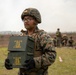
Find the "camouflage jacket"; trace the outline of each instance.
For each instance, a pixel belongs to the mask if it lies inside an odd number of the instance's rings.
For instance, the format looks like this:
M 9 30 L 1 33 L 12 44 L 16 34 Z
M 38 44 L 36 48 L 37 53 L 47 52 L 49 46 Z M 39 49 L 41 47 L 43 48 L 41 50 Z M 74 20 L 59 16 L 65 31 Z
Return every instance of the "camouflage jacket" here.
M 56 33 L 56 37 L 60 37 L 61 39 L 62 36 L 60 31 L 57 31 Z
M 34 53 L 34 57 L 36 69 L 38 69 L 42 68 L 47 67 L 54 63 L 56 56 L 56 52 L 54 47 L 53 42 L 51 39 L 50 35 L 48 34 L 43 30 L 36 29 L 32 35 L 29 36 L 33 38 L 34 38 L 35 42 L 35 48 Z M 24 36 L 28 35 L 28 32 L 26 31 L 22 31 L 22 35 Z

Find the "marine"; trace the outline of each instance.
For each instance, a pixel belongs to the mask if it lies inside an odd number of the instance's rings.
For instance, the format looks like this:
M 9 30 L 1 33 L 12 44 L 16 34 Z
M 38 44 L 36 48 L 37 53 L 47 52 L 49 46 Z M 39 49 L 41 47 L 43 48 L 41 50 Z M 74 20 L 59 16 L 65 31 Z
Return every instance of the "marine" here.
M 56 32 L 56 36 L 57 42 L 57 47 L 60 47 L 61 45 L 62 34 L 61 33 L 59 27 Z
M 25 26 L 26 30 L 21 30 L 22 34 L 21 36 L 27 36 L 27 35 L 33 38 L 35 41 L 34 56 L 34 57 L 35 58 L 31 59 L 25 61 L 26 64 L 23 66 L 26 68 L 20 68 L 19 71 L 18 75 L 48 75 L 48 67 L 54 63 L 56 58 L 56 51 L 52 40 L 50 39 L 51 37 L 48 33 L 43 30 L 42 30 L 38 28 L 38 24 L 41 23 L 41 16 L 39 11 L 35 8 L 28 8 L 24 10 L 21 15 L 21 18 L 24 24 L 24 28 Z M 6 60 L 5 63 L 5 67 L 8 65 Z M 10 69 L 10 66 L 9 67 Z

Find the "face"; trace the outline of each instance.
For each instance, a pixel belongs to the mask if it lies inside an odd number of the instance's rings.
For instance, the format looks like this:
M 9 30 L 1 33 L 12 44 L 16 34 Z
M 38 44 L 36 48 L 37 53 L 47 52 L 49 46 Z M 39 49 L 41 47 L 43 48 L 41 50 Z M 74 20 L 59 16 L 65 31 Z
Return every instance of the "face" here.
M 34 29 L 36 25 L 36 21 L 33 17 L 29 16 L 25 16 L 23 20 L 24 24 L 24 27 L 28 30 Z

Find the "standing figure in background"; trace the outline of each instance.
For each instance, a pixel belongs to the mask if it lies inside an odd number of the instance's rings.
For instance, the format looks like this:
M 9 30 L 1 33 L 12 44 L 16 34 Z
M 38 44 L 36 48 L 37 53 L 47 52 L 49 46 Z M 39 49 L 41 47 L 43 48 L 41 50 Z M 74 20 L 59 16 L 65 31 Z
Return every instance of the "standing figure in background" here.
M 62 38 L 62 35 L 59 28 L 58 28 L 56 32 L 56 36 L 57 42 L 57 47 L 60 47 Z

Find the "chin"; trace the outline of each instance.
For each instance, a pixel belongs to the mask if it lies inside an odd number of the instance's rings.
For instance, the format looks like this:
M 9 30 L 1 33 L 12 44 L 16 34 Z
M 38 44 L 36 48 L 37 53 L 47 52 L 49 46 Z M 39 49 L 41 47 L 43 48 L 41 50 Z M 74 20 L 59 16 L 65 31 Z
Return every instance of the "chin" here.
M 30 30 L 30 28 L 25 28 L 28 30 Z

